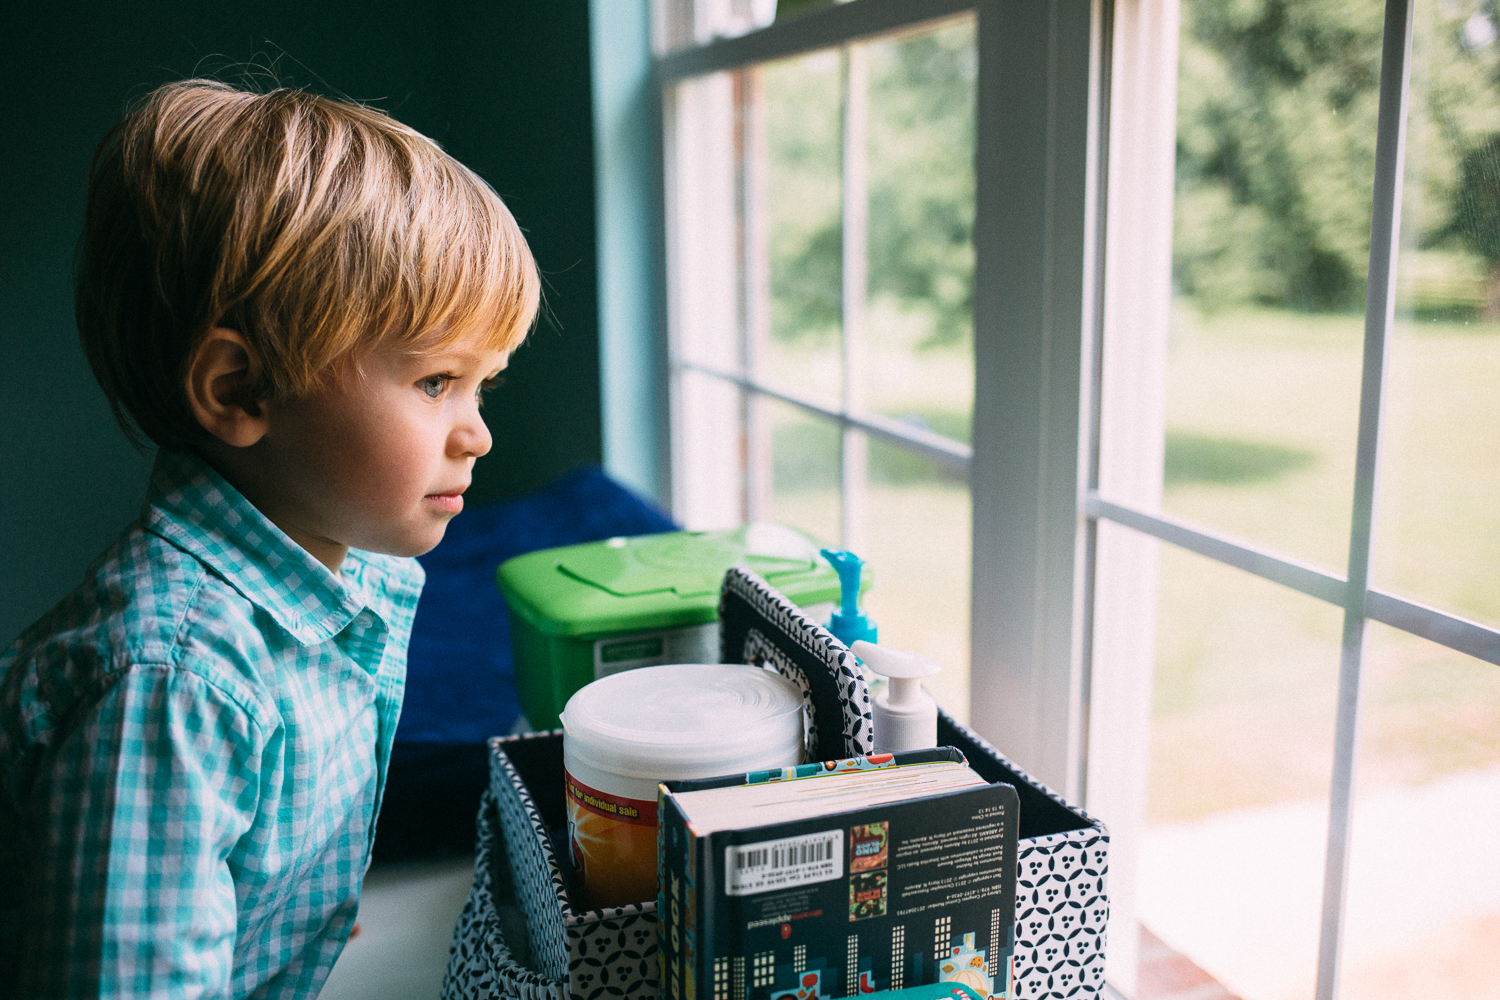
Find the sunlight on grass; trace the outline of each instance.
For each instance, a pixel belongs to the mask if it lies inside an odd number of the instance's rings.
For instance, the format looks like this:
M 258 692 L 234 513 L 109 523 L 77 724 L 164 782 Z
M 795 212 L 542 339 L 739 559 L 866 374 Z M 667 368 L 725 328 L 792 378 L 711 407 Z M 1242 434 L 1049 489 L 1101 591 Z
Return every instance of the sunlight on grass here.
M 1399 323 L 1390 349 L 1376 557 L 1373 568 L 1375 585 L 1492 625 L 1500 624 L 1500 582 L 1495 575 L 1500 555 L 1500 391 L 1500 323 Z
M 1183 477 L 1169 464 L 1163 506 L 1168 512 L 1204 526 L 1339 572 L 1346 561 L 1357 427 L 1362 321 L 1358 316 L 1315 316 L 1267 310 L 1247 310 L 1202 317 L 1185 305 L 1174 312 L 1169 351 L 1166 403 L 1169 459 L 1190 460 L 1197 471 L 1244 469 L 1248 461 L 1257 471 L 1251 481 L 1227 482 L 1204 475 Z
M 1171 345 L 1164 508 L 1203 525 L 1343 574 L 1349 529 L 1363 321 L 1359 316 L 1317 315 L 1250 309 L 1205 318 L 1180 307 Z M 1192 819 L 1221 810 L 1327 796 L 1332 747 L 1332 717 L 1342 618 L 1339 609 L 1163 544 L 1161 557 L 1149 818 L 1155 823 Z M 1495 530 L 1500 473 L 1500 324 L 1426 321 L 1398 328 L 1390 351 L 1375 581 L 1419 600 L 1493 621 L 1500 620 L 1500 531 Z M 1387 628 L 1369 647 L 1364 721 L 1367 781 L 1406 784 L 1500 762 L 1500 669 Z
M 1154 824 L 1194 819 L 1222 810 L 1326 795 L 1331 774 L 1334 710 L 1342 614 L 1329 605 L 1172 546 L 1160 546 L 1157 668 L 1155 678 L 1148 818 Z
M 1227 485 L 1271 481 L 1284 474 L 1306 468 L 1315 462 L 1317 455 L 1307 449 L 1269 443 L 1200 435 L 1180 431 L 1166 433 L 1164 481 L 1168 488 L 1195 483 Z
M 1372 623 L 1367 639 L 1364 684 L 1366 718 L 1363 723 L 1360 766 L 1362 782 L 1375 786 L 1424 783 L 1442 775 L 1492 766 L 1500 761 L 1500 668 L 1383 625 Z

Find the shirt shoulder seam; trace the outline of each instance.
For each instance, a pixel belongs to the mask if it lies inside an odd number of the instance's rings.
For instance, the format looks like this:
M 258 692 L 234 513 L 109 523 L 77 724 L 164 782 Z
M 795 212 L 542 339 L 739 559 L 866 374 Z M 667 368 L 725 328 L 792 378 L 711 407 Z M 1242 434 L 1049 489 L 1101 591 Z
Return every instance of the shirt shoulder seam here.
M 184 635 L 188 628 L 189 615 L 213 571 L 190 553 L 186 553 L 195 567 L 194 578 L 190 591 L 178 609 L 167 656 L 164 662 L 146 660 L 127 663 L 121 669 L 126 670 L 136 667 L 160 666 L 194 676 L 235 705 L 263 735 L 269 728 L 261 718 L 261 708 L 247 692 L 232 690 L 239 684 L 227 685 L 184 662 L 186 647 Z

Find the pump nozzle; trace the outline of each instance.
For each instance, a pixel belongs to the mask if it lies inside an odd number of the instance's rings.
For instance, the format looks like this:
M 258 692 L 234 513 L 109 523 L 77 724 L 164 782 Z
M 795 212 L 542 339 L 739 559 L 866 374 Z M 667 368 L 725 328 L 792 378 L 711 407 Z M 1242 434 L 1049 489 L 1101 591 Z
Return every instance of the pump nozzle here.
M 874 698 L 872 718 L 876 752 L 893 752 L 928 748 L 936 745 L 936 703 L 922 688 L 920 678 L 937 674 L 942 666 L 928 657 L 859 640 L 852 644 L 851 649 L 872 671 L 889 679 L 888 686 Z
M 841 609 L 833 613 L 828 626 L 830 632 L 848 647 L 861 640 L 873 643 L 877 636 L 877 625 L 858 610 L 861 570 L 865 562 L 852 552 L 825 548 L 820 550 L 822 554 L 834 568 L 840 579 Z

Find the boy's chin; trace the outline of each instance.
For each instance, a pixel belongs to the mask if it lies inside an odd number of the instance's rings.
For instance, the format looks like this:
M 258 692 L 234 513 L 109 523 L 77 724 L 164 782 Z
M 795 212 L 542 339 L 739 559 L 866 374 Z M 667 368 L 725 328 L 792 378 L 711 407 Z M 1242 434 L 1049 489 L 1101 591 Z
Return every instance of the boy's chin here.
M 419 557 L 435 549 L 445 536 L 447 525 L 446 520 L 441 524 L 428 528 L 418 535 L 410 535 L 394 539 L 385 540 L 375 545 L 364 547 L 369 551 L 397 557 Z
M 431 551 L 439 545 L 445 536 L 447 527 L 452 515 L 446 519 L 417 543 L 413 550 L 404 554 L 414 557 L 424 555 Z

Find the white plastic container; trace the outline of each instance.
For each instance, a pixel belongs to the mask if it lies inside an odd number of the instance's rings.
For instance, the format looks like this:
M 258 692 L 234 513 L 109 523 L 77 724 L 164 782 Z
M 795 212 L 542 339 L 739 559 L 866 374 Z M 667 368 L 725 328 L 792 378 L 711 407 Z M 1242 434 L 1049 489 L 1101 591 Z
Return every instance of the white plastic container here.
M 886 686 L 875 695 L 872 706 L 872 733 L 876 752 L 901 752 L 928 748 L 936 745 L 938 711 L 935 701 L 922 687 L 920 679 L 938 673 L 942 666 L 936 661 L 921 655 L 874 644 L 863 640 L 855 640 L 850 649 L 871 671 L 888 679 Z
M 605 677 L 578 690 L 568 701 L 562 713 L 570 862 L 576 912 L 655 899 L 657 874 L 657 785 L 662 780 L 711 777 L 801 764 L 805 737 L 803 701 L 795 685 L 760 667 L 722 664 L 671 664 L 637 669 Z

